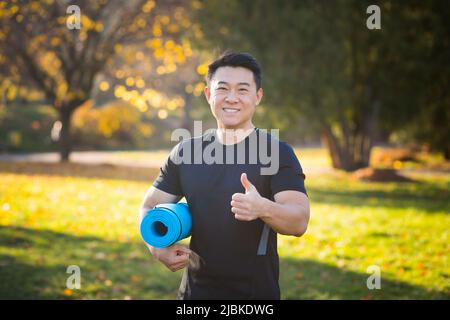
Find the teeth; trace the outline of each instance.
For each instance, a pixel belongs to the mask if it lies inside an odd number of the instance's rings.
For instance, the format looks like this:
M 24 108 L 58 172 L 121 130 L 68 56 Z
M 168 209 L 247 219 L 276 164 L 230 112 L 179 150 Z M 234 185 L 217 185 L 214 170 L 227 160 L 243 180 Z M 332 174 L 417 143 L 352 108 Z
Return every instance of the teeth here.
M 223 111 L 233 113 L 240 111 L 237 109 L 223 108 Z

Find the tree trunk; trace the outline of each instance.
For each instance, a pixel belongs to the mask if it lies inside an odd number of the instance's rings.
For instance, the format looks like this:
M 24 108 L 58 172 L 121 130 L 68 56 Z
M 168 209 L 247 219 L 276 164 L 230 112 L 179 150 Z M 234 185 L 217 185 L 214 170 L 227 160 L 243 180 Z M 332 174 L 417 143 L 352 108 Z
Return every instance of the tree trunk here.
M 443 150 L 444 159 L 448 161 L 450 160 L 450 147 L 448 144 L 446 148 L 445 146 L 444 152 Z
M 326 126 L 322 133 L 322 138 L 324 143 L 328 149 L 332 162 L 332 167 L 336 169 L 340 169 L 346 171 L 350 171 L 354 170 L 354 164 L 352 161 L 353 158 L 349 152 L 349 149 L 343 147 L 341 142 L 338 139 L 333 133 L 330 127 Z
M 352 132 L 345 126 L 345 121 L 338 124 L 344 138 L 340 139 L 334 134 L 329 125 L 325 125 L 322 131 L 322 140 L 328 149 L 332 162 L 333 168 L 340 169 L 348 172 L 369 166 L 371 151 L 374 143 L 379 106 L 379 102 L 375 102 L 372 106 L 372 111 L 361 118 L 362 123 L 358 127 L 359 129 Z
M 71 129 L 71 118 L 74 111 L 70 108 L 60 108 L 59 111 L 60 120 L 62 125 L 59 138 L 59 144 L 60 162 L 69 162 L 70 154 L 72 150 Z

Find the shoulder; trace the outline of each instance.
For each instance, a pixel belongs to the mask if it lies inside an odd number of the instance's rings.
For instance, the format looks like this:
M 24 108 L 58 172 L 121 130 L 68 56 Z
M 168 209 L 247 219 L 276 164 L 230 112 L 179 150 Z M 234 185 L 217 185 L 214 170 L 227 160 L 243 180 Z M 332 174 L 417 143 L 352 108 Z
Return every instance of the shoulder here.
M 288 143 L 278 138 L 278 130 L 271 131 L 270 134 L 267 130 L 263 129 L 258 129 L 258 134 L 260 139 L 265 139 L 272 145 L 278 148 L 280 155 L 286 155 L 290 156 L 295 155 L 294 148 Z

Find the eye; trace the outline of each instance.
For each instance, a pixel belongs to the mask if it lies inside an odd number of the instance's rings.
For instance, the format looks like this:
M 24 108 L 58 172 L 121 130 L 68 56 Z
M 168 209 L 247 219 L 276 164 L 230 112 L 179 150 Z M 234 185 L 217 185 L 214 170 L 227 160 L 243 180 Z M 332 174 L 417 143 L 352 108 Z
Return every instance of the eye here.
M 221 91 L 226 90 L 228 89 L 224 87 L 218 87 L 217 90 L 223 90 Z
M 242 92 L 246 92 L 249 91 L 245 88 L 240 88 L 239 91 Z

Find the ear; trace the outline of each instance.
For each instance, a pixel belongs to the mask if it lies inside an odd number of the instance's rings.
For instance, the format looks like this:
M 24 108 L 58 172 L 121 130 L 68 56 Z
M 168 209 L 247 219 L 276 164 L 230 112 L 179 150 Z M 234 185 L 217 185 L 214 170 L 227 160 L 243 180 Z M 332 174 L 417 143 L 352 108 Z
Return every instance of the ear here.
M 257 90 L 256 97 L 257 97 L 256 101 L 256 105 L 259 105 L 261 101 L 264 94 L 263 90 L 264 89 L 260 88 Z
M 204 89 L 204 94 L 209 104 L 210 100 L 211 92 L 208 86 L 207 85 Z

